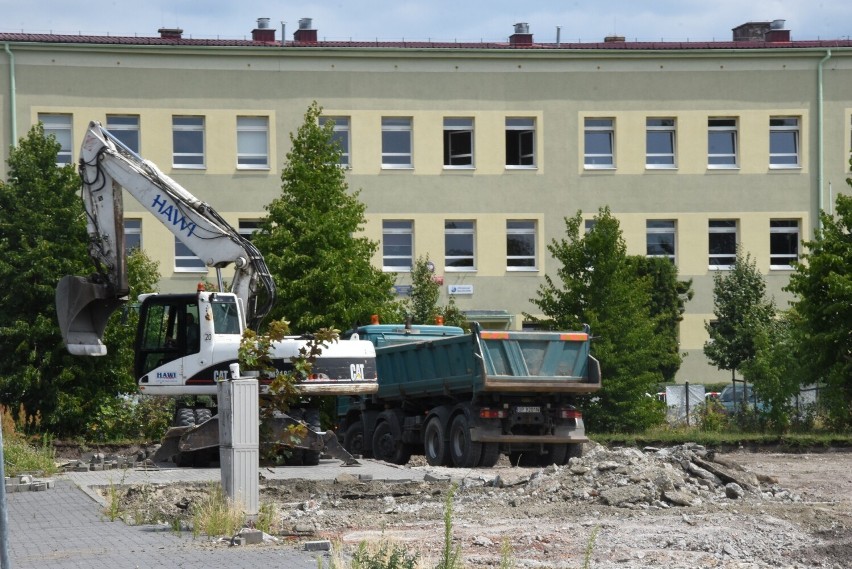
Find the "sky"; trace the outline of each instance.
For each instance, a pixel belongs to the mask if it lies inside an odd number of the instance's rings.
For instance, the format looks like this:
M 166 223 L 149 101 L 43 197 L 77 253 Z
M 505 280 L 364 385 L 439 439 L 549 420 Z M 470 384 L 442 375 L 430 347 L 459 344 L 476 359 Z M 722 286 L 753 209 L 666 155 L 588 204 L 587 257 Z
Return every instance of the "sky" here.
M 594 42 L 610 35 L 622 35 L 629 41 L 726 41 L 732 39 L 731 29 L 745 22 L 784 19 L 793 40 L 846 39 L 852 36 L 852 3 L 847 0 L 395 0 L 336 0 L 314 1 L 229 0 L 87 0 L 78 3 L 67 0 L 0 0 L 0 32 L 13 32 L 133 36 L 157 36 L 158 28 L 182 28 L 185 36 L 200 39 L 249 39 L 259 17 L 270 18 L 270 26 L 276 28 L 276 40 L 281 38 L 281 21 L 286 23 L 286 39 L 290 40 L 301 18 L 311 18 L 320 40 L 439 41 L 506 41 L 515 23 L 528 22 L 535 41 L 554 43 L 559 26 L 561 42 Z

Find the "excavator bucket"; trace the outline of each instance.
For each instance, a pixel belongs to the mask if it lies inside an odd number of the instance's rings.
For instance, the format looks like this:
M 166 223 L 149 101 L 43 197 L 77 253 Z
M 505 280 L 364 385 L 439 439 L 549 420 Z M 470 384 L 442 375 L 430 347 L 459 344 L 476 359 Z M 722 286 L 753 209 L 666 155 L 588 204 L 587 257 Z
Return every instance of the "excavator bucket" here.
M 105 327 L 111 314 L 123 304 L 125 300 L 114 296 L 107 285 L 94 283 L 83 277 L 67 275 L 59 281 L 56 291 L 56 310 L 62 336 L 68 350 L 72 355 L 91 356 L 99 356 L 106 355 L 107 349 L 102 340 Z

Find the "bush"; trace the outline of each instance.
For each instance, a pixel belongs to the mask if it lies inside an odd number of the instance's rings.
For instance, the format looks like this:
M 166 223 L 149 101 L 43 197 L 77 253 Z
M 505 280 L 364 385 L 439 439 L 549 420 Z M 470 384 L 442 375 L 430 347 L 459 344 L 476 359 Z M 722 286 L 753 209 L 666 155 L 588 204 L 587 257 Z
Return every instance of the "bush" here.
M 31 445 L 23 434 L 19 432 L 12 416 L 5 407 L 0 406 L 0 412 L 2 427 L 5 476 L 15 476 L 25 473 L 37 473 L 47 475 L 55 474 L 57 470 L 55 463 L 55 453 L 49 439 L 43 438 L 38 446 Z
M 161 438 L 170 424 L 174 408 L 174 399 L 165 397 L 123 394 L 103 401 L 88 426 L 90 440 L 100 442 L 113 442 L 133 440 L 155 441 Z

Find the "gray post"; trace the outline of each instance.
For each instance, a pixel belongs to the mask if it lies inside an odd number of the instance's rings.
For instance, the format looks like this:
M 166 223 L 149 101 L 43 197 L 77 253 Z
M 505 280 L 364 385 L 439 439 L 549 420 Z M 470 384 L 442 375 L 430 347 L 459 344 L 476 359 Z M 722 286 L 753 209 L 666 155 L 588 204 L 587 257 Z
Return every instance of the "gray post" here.
M 689 383 L 687 380 L 685 383 L 685 392 L 686 414 L 686 424 L 688 428 L 690 425 L 690 400 Z
M 254 378 L 240 378 L 238 365 L 233 363 L 231 371 L 232 380 L 218 383 L 218 404 L 220 439 L 220 460 L 222 487 L 229 499 L 243 508 L 247 516 L 251 518 L 256 517 L 259 511 L 259 399 L 258 380 Z
M 5 460 L 3 446 L 2 428 L 0 428 L 0 568 L 5 569 L 12 569 L 9 557 L 8 546 L 8 514 L 5 487 Z M 3 413 L 0 409 L 0 424 L 2 424 L 2 417 Z

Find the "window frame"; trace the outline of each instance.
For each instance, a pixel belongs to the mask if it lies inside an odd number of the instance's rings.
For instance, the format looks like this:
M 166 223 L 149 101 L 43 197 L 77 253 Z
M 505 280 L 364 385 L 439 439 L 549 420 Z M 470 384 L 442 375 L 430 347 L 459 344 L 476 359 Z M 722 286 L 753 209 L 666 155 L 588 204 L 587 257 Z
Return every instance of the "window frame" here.
M 769 120 L 769 169 L 797 169 L 801 168 L 801 118 L 794 116 L 771 116 Z M 778 143 L 776 141 L 779 135 L 792 135 L 792 140 L 795 151 L 791 153 L 789 152 L 773 152 L 773 146 Z M 792 156 L 795 160 L 793 163 L 784 161 L 778 162 L 774 160 L 783 160 Z M 783 124 L 788 121 L 795 121 L 795 124 Z M 774 122 L 782 124 L 772 124 Z
M 385 272 L 393 272 L 402 273 L 411 272 L 413 267 L 414 255 L 414 221 L 401 219 L 387 219 L 382 221 L 382 270 Z M 407 245 L 399 243 L 388 244 L 388 236 L 393 236 L 408 235 L 408 241 Z M 410 252 L 406 255 L 388 254 L 388 247 L 407 247 Z M 408 259 L 408 265 L 387 264 L 387 261 L 393 259 Z
M 801 227 L 801 221 L 798 219 L 786 218 L 779 218 L 775 219 L 770 219 L 770 270 L 794 270 L 794 266 L 790 263 L 780 264 L 774 261 L 782 259 L 791 259 L 796 263 L 799 259 Z M 773 252 L 775 245 L 772 235 L 785 235 L 787 234 L 794 234 L 796 239 L 792 242 L 794 251 L 792 254 L 788 252 L 784 253 Z M 785 223 L 788 225 L 780 225 Z
M 707 169 L 739 169 L 739 121 L 738 117 L 708 117 L 708 126 Z M 733 148 L 731 153 L 711 153 L 711 138 L 714 133 L 730 133 Z M 713 159 L 721 160 L 727 157 L 731 157 L 733 161 L 712 163 Z M 721 124 L 721 121 L 732 121 L 734 125 Z M 712 124 L 714 120 L 718 124 Z
M 675 265 L 677 261 L 677 224 L 676 220 L 664 219 L 648 219 L 646 222 L 646 257 L 653 258 L 667 258 Z M 660 243 L 651 243 L 651 235 L 671 235 L 671 240 L 672 254 L 652 254 L 650 250 L 652 246 L 661 246 Z M 664 226 L 661 224 L 671 224 Z
M 474 169 L 474 119 L 469 117 L 444 117 L 443 122 L 443 168 L 448 170 L 453 169 Z M 453 147 L 453 140 L 459 138 L 466 138 L 467 143 L 462 145 L 470 152 L 454 152 Z M 460 163 L 454 163 L 455 160 L 460 160 Z
M 511 219 L 506 221 L 506 270 L 510 272 L 527 272 L 538 271 L 537 254 L 537 224 L 536 220 L 523 220 Z M 512 255 L 511 252 L 510 240 L 512 235 L 517 236 L 532 238 L 532 250 L 531 254 L 523 255 Z M 531 261 L 530 265 L 518 264 L 513 264 L 513 260 L 515 263 L 526 261 Z M 517 226 L 512 227 L 513 224 Z
M 69 113 L 38 113 L 37 120 L 43 124 L 45 138 L 53 134 L 56 140 L 60 145 L 60 149 L 57 155 L 56 165 L 60 167 L 73 164 L 73 115 Z
M 585 170 L 611 170 L 616 169 L 615 154 L 615 119 L 611 117 L 584 117 L 583 164 Z M 593 153 L 589 152 L 592 145 L 589 137 L 593 135 L 602 135 L 606 135 L 606 140 L 609 147 L 609 153 Z M 608 161 L 598 162 L 596 160 L 602 159 L 606 160 L 608 157 Z
M 459 220 L 449 219 L 444 222 L 444 268 L 445 272 L 476 272 L 476 224 L 474 220 L 466 219 Z M 460 239 L 456 236 L 469 237 L 470 241 L 470 249 L 469 254 L 459 254 L 449 255 L 449 251 L 450 240 L 457 241 Z M 469 264 L 463 265 L 453 265 L 454 262 L 461 262 L 469 259 Z M 463 227 L 449 227 L 450 224 L 454 225 L 463 223 Z
M 646 120 L 646 169 L 677 169 L 677 120 L 673 117 L 648 117 Z M 650 152 L 651 147 L 650 140 L 653 134 L 668 134 L 668 139 L 667 143 L 670 147 L 670 152 L 661 153 L 657 152 L 654 153 Z M 651 162 L 650 160 L 655 158 L 660 159 L 670 158 L 670 162 Z M 662 124 L 666 121 L 671 121 L 671 124 Z M 650 124 L 653 122 L 659 122 L 660 124 Z
M 123 222 L 123 228 L 125 240 L 124 247 L 126 256 L 135 248 L 142 250 L 143 245 L 142 236 L 142 218 L 125 218 Z M 128 236 L 138 236 L 138 238 L 132 238 L 133 241 L 138 241 L 138 244 L 134 245 L 128 245 Z
M 535 117 L 513 117 L 505 117 L 505 169 L 531 170 L 537 168 L 536 141 L 537 122 Z M 517 155 L 510 158 L 511 150 L 517 150 Z M 525 153 L 525 143 L 530 151 Z M 510 145 L 510 137 L 516 139 Z
M 333 121 L 332 134 L 332 139 L 339 144 L 340 155 L 338 164 L 345 169 L 351 169 L 351 121 L 349 116 L 328 115 L 330 116 L 319 116 L 319 123 L 320 127 L 324 127 L 327 122 Z
M 710 219 L 708 222 L 708 270 L 731 270 L 736 262 L 737 248 L 739 245 L 739 220 L 733 219 Z M 734 233 L 734 247 L 732 251 L 716 252 L 712 251 L 713 243 L 712 235 L 721 235 L 730 234 Z M 730 258 L 731 262 L 728 264 L 720 264 L 711 262 L 714 258 L 717 259 L 722 257 Z M 734 225 L 720 225 L 723 223 Z
M 381 169 L 413 169 L 413 117 L 394 116 L 394 117 L 381 117 L 382 139 L 382 160 Z M 385 136 L 394 133 L 407 133 L 407 152 L 390 152 L 388 147 L 392 141 Z M 386 162 L 386 159 L 394 157 L 407 158 L 407 162 Z
M 204 116 L 198 115 L 172 115 L 172 167 L 176 169 L 206 169 L 205 137 L 205 131 L 206 121 Z M 179 138 L 187 139 L 180 142 L 181 145 L 188 141 L 188 136 L 179 137 L 179 133 L 198 133 L 199 139 L 193 142 L 200 142 L 201 152 L 176 152 L 179 144 Z M 180 162 L 178 158 L 189 158 L 192 157 L 200 157 L 200 163 L 186 162 Z M 198 120 L 200 124 L 179 124 L 179 121 L 187 121 L 190 120 Z
M 242 218 L 238 220 L 238 233 L 247 240 L 252 241 L 253 235 L 257 232 L 262 221 L 259 219 L 254 219 Z
M 241 170 L 270 170 L 269 147 L 269 117 L 261 115 L 238 115 L 236 119 L 237 154 L 236 159 L 236 169 Z M 250 145 L 249 140 L 256 141 L 262 139 L 263 152 L 244 152 L 245 148 L 240 149 L 243 143 Z M 258 162 L 240 162 L 244 160 L 256 160 Z
M 174 248 L 174 271 L 178 273 L 207 273 L 208 269 L 203 260 L 196 255 L 192 253 L 191 249 L 176 236 L 174 236 L 175 245 Z M 186 263 L 185 265 L 178 264 L 182 261 Z M 185 249 L 189 254 L 183 254 Z
M 106 117 L 106 129 L 118 139 L 129 149 L 138 155 L 140 154 L 141 144 L 141 123 L 139 115 L 125 114 L 108 114 Z M 135 134 L 135 141 L 128 140 L 126 133 L 131 133 Z

